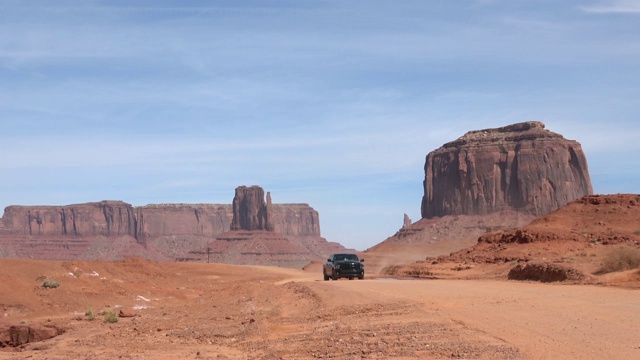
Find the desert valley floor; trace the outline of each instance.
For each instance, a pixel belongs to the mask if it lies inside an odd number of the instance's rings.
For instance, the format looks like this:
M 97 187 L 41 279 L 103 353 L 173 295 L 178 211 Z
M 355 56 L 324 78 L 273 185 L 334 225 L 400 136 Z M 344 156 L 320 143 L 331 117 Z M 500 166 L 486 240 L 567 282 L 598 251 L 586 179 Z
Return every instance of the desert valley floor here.
M 46 327 L 62 329 L 62 334 L 44 341 L 28 343 L 16 348 L 0 348 L 0 359 L 405 359 L 422 358 L 573 359 L 640 358 L 640 304 L 637 290 L 607 286 L 552 284 L 500 280 L 392 279 L 368 275 L 365 280 L 323 281 L 317 267 L 302 270 L 266 267 L 195 263 L 161 263 L 132 258 L 116 262 L 90 261 L 46 261 L 0 259 L 3 278 L 0 294 L 0 329 L 11 326 Z M 120 318 L 117 323 L 106 323 L 101 312 L 110 310 L 136 316 Z M 40 285 L 43 277 L 55 279 L 61 284 L 57 289 L 45 289 Z M 88 310 L 95 314 L 95 320 L 89 321 Z

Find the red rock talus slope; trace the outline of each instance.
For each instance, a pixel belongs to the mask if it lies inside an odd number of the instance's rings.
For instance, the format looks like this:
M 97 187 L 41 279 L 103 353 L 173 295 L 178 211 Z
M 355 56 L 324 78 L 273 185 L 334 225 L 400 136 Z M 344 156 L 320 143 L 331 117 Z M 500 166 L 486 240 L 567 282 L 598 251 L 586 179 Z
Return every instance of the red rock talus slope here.
M 529 224 L 514 230 L 492 232 L 479 237 L 475 246 L 449 254 L 429 259 L 421 263 L 394 269 L 396 274 L 406 274 L 412 272 L 430 273 L 439 276 L 438 272 L 446 274 L 443 270 L 456 268 L 457 272 L 447 276 L 464 277 L 473 271 L 460 271 L 478 267 L 491 267 L 495 269 L 488 272 L 503 278 L 517 266 L 524 272 L 538 273 L 542 282 L 543 270 L 549 273 L 558 272 L 562 275 L 573 275 L 567 278 L 598 283 L 609 281 L 599 271 L 612 250 L 619 247 L 636 248 L 640 245 L 640 195 L 627 194 L 615 195 L 589 195 L 570 203 L 564 207 L 537 219 Z
M 544 215 L 574 200 L 593 192 L 585 156 L 578 142 L 565 139 L 560 135 L 547 130 L 542 122 L 525 122 L 500 128 L 471 131 L 455 141 L 446 144 L 427 155 L 425 166 L 424 195 L 421 208 L 423 219 L 448 215 L 482 215 L 505 209 L 510 209 L 535 215 Z
M 472 246 L 477 243 L 478 237 L 492 231 L 500 230 L 507 231 L 527 224 L 535 218 L 533 215 L 508 210 L 485 215 L 452 215 L 429 219 L 422 219 L 410 225 L 406 225 L 395 234 L 379 244 L 367 250 L 363 255 L 367 260 L 368 271 L 377 273 L 389 265 L 410 263 L 432 257 L 449 254 L 458 250 Z

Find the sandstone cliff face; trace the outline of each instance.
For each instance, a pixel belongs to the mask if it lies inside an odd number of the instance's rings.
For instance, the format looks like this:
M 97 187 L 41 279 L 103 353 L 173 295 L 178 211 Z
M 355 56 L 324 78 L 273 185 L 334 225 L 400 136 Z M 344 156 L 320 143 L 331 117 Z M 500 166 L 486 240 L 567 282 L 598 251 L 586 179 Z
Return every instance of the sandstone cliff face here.
M 233 217 L 231 226 L 231 230 L 266 230 L 268 231 L 273 230 L 270 211 L 271 203 L 270 193 L 268 196 L 268 202 L 265 204 L 265 199 L 264 190 L 258 186 L 245 187 L 247 186 L 241 186 L 235 189 L 235 195 L 233 201 Z
M 321 236 L 320 232 L 319 213 L 307 204 L 274 204 L 271 209 L 273 225 L 273 230 L 287 235 L 296 236 Z
M 95 235 L 112 236 L 128 235 L 137 236 L 137 215 L 135 209 L 129 204 L 119 201 L 103 201 L 91 203 L 63 206 L 10 206 L 6 208 L 2 221 L 2 233 L 9 234 L 29 235 L 80 236 L 91 236 Z
M 137 238 L 142 242 L 147 238 L 175 235 L 189 235 L 214 237 L 231 229 L 233 215 L 232 206 L 225 204 L 165 204 L 136 207 L 120 201 L 103 201 L 101 202 L 60 206 L 7 206 L 0 223 L 0 235 L 43 236 L 118 236 L 127 235 Z M 319 213 L 307 204 L 273 204 L 271 213 L 274 219 L 273 230 L 286 235 L 301 236 L 320 236 Z
M 545 124 L 538 122 L 526 122 L 500 128 L 472 131 L 432 152 L 427 155 L 425 165 L 424 193 L 421 210 L 423 219 L 450 215 L 481 215 L 506 210 L 514 210 L 538 216 L 546 214 L 561 207 L 574 200 L 593 192 L 585 156 L 579 143 L 575 141 L 564 139 L 561 135 L 545 130 Z
M 0 257 L 25 257 L 37 259 L 99 259 L 114 260 L 129 256 L 138 256 L 158 260 L 171 260 L 187 258 L 189 251 L 206 247 L 208 242 L 231 229 L 234 216 L 233 204 L 165 204 L 136 207 L 121 201 L 102 201 L 100 202 L 60 206 L 9 206 L 0 220 Z M 303 248 L 305 255 L 296 257 L 302 260 L 319 256 L 338 248 L 320 237 L 319 217 L 317 212 L 307 204 L 271 204 L 271 196 L 267 192 L 267 202 L 258 200 L 265 192 L 259 187 L 244 188 L 253 194 L 236 203 L 246 210 L 239 211 L 238 219 L 251 219 L 242 223 L 249 227 L 268 228 L 280 234 L 274 238 L 286 238 L 292 245 L 292 253 L 299 253 L 293 248 Z M 265 263 L 262 254 L 245 259 L 243 263 Z M 287 257 L 280 254 L 270 254 L 271 258 Z M 270 247 L 275 252 L 281 247 Z
M 213 237 L 229 230 L 232 218 L 232 209 L 231 205 L 214 204 L 163 204 L 161 205 L 148 205 L 136 208 L 138 216 L 139 230 L 138 237 L 152 238 L 154 237 L 176 235 L 185 235 L 206 236 Z

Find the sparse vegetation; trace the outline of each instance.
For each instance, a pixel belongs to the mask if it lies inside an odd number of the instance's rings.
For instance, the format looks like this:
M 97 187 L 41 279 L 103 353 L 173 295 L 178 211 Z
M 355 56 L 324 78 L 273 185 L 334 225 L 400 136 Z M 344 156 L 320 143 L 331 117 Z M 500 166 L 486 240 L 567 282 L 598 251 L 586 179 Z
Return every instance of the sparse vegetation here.
M 626 246 L 622 246 L 613 249 L 605 256 L 603 265 L 600 271 L 604 273 L 627 270 L 638 268 L 640 268 L 640 249 Z
M 636 235 L 640 235 L 640 228 L 639 230 L 635 230 L 633 233 Z
M 89 321 L 91 321 L 95 320 L 95 315 L 94 315 L 92 310 L 87 310 L 85 313 L 85 315 Z
M 113 311 L 112 312 L 111 310 L 106 312 L 104 318 L 104 322 L 109 323 L 116 323 L 118 322 L 118 318 L 117 314 Z
M 43 282 L 42 287 L 47 288 L 57 288 L 61 285 L 59 283 L 53 280 L 47 280 Z

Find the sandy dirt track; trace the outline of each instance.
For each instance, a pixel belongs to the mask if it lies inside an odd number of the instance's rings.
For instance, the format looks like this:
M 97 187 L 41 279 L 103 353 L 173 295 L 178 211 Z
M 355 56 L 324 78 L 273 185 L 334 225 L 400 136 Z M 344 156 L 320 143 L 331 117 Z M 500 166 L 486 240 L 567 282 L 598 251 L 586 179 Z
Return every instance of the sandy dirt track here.
M 97 359 L 303 359 L 324 358 L 343 359 L 486 358 L 509 359 L 631 359 L 640 357 L 640 309 L 637 290 L 578 285 L 554 285 L 508 281 L 418 280 L 395 280 L 381 279 L 322 281 L 319 273 L 270 267 L 170 263 L 166 264 L 137 260 L 118 262 L 73 262 L 2 260 L 0 264 L 8 284 L 0 290 L 0 310 L 4 311 L 0 325 L 48 323 L 64 327 L 67 331 L 58 337 L 20 347 L 0 349 L 0 358 Z M 105 309 L 120 309 L 137 312 L 134 318 L 122 318 L 115 324 L 104 323 L 101 317 L 91 322 L 83 314 L 89 307 L 97 313 Z M 41 289 L 34 279 L 43 274 L 61 281 L 59 289 Z M 77 269 L 74 276 L 69 275 L 69 269 Z M 99 272 L 101 277 L 91 276 L 93 271 Z

